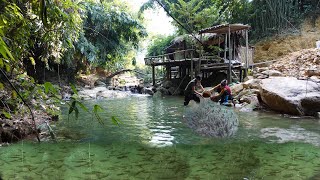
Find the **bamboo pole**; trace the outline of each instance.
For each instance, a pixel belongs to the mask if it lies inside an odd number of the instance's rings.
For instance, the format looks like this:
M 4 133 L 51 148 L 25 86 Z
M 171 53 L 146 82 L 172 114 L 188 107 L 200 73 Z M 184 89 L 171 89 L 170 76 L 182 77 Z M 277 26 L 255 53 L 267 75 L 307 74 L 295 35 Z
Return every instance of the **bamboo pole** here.
M 246 63 L 246 68 L 248 69 L 249 68 L 248 55 L 249 46 L 248 39 L 248 30 L 245 30 L 246 45 L 246 51 L 245 55 Z
M 230 42 L 231 38 L 231 28 L 229 23 L 228 30 L 228 36 L 229 50 L 229 61 L 228 76 L 228 82 L 229 84 L 232 83 L 231 70 L 231 58 L 232 54 L 231 49 L 231 40 Z
M 153 86 L 155 86 L 155 66 L 153 64 L 152 69 L 152 76 Z
M 193 79 L 194 75 L 193 77 L 193 50 L 191 53 L 191 61 L 190 74 L 191 79 Z
M 203 55 L 203 49 L 202 51 L 203 46 L 199 47 L 201 48 L 200 51 L 200 56 L 198 61 L 197 74 L 200 74 L 201 72 L 201 63 Z M 202 42 L 202 35 L 201 33 L 200 38 L 201 44 Z
M 221 54 L 220 49 L 220 35 L 218 38 L 218 43 L 219 49 L 218 54 L 219 58 Z
M 236 49 L 236 43 L 235 45 L 236 41 L 236 36 L 234 32 L 233 35 L 233 39 L 232 37 L 233 41 L 232 39 L 233 45 L 233 49 L 232 50 L 233 54 L 232 59 L 235 59 Z
M 227 46 L 227 34 L 225 34 L 225 41 L 224 54 L 224 60 L 226 60 Z
M 248 30 L 245 30 L 246 45 L 246 49 L 245 58 L 246 62 L 245 60 L 246 63 L 244 75 L 245 78 L 248 74 L 249 63 L 248 60 L 248 49 L 249 51 L 248 42 Z M 242 78 L 242 73 L 240 76 L 240 82 Z

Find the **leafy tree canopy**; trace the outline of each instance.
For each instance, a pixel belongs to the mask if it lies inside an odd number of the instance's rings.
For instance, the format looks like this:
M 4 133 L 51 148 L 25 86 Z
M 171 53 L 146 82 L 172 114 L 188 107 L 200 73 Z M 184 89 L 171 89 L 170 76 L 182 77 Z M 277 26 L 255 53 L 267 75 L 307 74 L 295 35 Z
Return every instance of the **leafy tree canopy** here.
M 99 66 L 111 66 L 121 62 L 126 53 L 133 49 L 137 49 L 140 39 L 146 36 L 146 32 L 144 28 L 138 20 L 128 13 L 125 7 L 120 6 L 115 3 L 109 2 L 98 3 L 92 2 L 84 2 L 85 12 L 82 16 L 84 20 L 83 26 L 83 30 L 80 35 L 79 41 L 76 42 L 76 47 L 80 52 L 83 55 L 92 63 Z
M 175 35 L 163 36 L 165 35 L 159 35 L 152 38 L 151 44 L 148 48 L 148 56 L 154 56 L 163 54 L 166 47 L 168 47 L 172 41 L 175 37 Z
M 172 23 L 178 28 L 178 34 L 182 34 L 196 32 L 201 29 L 204 28 L 219 24 L 228 23 L 240 23 L 252 25 L 251 37 L 258 39 L 276 33 L 280 33 L 285 30 L 292 29 L 295 31 L 299 29 L 299 25 L 305 17 L 315 19 L 320 13 L 320 4 L 318 0 L 252 0 L 253 1 L 245 0 L 149 0 L 140 8 L 140 13 L 149 8 L 156 8 L 159 1 L 170 16 L 174 17 L 179 23 L 176 22 L 176 21 Z M 182 24 L 183 28 L 178 24 Z

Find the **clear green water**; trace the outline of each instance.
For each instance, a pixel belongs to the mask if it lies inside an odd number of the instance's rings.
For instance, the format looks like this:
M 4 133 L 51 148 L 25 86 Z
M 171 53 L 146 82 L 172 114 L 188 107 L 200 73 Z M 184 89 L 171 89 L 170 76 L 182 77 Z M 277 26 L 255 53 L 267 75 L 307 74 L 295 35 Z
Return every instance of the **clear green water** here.
M 6 147 L 0 148 L 0 174 L 3 179 L 320 179 L 320 121 L 313 119 L 304 119 L 284 117 L 270 113 L 238 113 L 240 121 L 240 126 L 236 136 L 228 139 L 213 139 L 199 136 L 187 127 L 182 120 L 183 112 L 196 104 L 192 104 L 187 108 L 182 106 L 182 98 L 169 97 L 163 98 L 141 97 L 130 97 L 130 98 L 93 102 L 87 102 L 87 105 L 98 103 L 107 109 L 107 113 L 101 116 L 117 115 L 124 123 L 119 127 L 113 125 L 110 120 L 105 120 L 105 126 L 101 126 L 89 115 L 81 113 L 79 120 L 67 120 L 66 116 L 67 110 L 64 110 L 63 120 L 58 123 L 54 129 L 59 137 L 59 143 L 43 143 L 39 144 L 25 141 Z

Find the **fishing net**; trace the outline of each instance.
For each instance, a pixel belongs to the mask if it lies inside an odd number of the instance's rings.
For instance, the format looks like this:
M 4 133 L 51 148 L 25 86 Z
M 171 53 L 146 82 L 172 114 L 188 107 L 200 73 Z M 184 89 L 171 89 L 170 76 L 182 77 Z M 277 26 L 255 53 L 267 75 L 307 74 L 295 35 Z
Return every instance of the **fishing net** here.
M 239 121 L 236 115 L 231 107 L 226 107 L 206 99 L 203 99 L 200 104 L 194 106 L 187 109 L 186 110 L 184 115 L 184 119 L 189 127 L 199 134 L 203 136 L 216 137 L 229 137 L 235 134 L 238 128 Z

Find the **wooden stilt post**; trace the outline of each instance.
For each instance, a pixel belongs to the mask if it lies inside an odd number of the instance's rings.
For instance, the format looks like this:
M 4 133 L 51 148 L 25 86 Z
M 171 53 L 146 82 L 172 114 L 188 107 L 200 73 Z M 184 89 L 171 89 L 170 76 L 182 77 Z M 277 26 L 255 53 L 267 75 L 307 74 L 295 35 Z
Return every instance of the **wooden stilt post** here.
M 224 54 L 224 60 L 226 60 L 227 48 L 227 41 L 228 43 L 227 38 L 227 34 L 225 34 L 225 39 L 224 43 L 225 41 Z
M 220 35 L 218 38 L 218 43 L 219 49 L 218 54 L 219 58 L 221 53 L 220 50 Z
M 232 45 L 231 42 L 231 30 L 230 25 L 229 23 L 228 30 L 228 36 L 229 52 L 229 56 L 228 60 L 229 58 L 228 73 L 228 82 L 229 84 L 232 83 L 231 67 L 231 59 L 232 61 L 231 57 L 232 59 L 231 45 Z
M 239 80 L 241 83 L 243 80 L 243 70 L 240 66 L 239 71 L 239 77 L 240 75 Z
M 248 30 L 245 30 L 246 45 L 246 49 L 245 58 L 246 62 L 245 60 L 245 68 L 244 77 L 246 77 L 248 72 L 247 72 L 249 67 L 248 56 L 248 48 L 249 50 L 248 45 Z
M 191 61 L 190 74 L 191 79 L 193 79 L 194 78 L 193 73 L 193 50 L 191 53 Z
M 157 85 L 155 83 L 155 67 L 156 66 L 152 65 L 152 78 L 153 86 Z
M 167 64 L 166 69 L 166 79 L 169 80 L 170 78 L 170 68 Z
M 236 55 L 236 36 L 234 32 L 234 35 L 232 39 L 233 45 L 232 51 L 233 53 L 232 59 L 235 60 L 236 58 L 235 59 Z
M 200 74 L 198 75 L 200 75 L 201 71 L 201 63 L 203 55 L 203 46 L 201 46 L 200 53 L 199 62 L 198 60 L 197 74 L 196 75 Z M 202 34 L 200 34 L 200 40 L 202 43 Z

